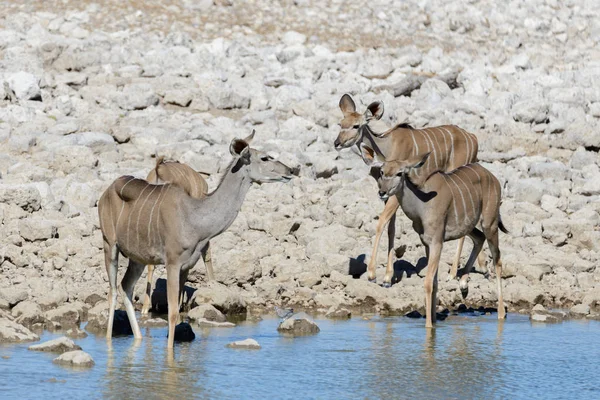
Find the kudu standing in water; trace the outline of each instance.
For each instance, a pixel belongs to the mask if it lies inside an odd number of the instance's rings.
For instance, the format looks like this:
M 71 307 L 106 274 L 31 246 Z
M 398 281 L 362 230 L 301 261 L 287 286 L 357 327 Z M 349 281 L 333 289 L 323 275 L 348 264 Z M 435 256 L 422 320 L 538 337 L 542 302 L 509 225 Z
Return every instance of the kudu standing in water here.
M 496 177 L 486 169 L 476 163 L 463 166 L 450 173 L 436 172 L 418 186 L 413 181 L 418 178 L 420 169 L 433 157 L 433 153 L 426 152 L 400 159 L 388 159 L 379 155 L 370 147 L 363 143 L 361 149 L 363 157 L 370 166 L 381 167 L 381 174 L 379 195 L 383 199 L 395 197 L 406 215 L 413 223 L 413 228 L 418 234 L 426 250 L 427 262 L 427 273 L 425 279 L 426 311 L 426 327 L 432 327 L 436 317 L 437 275 L 443 242 L 460 238 L 466 235 L 472 238 L 474 245 L 465 268 L 468 273 L 472 267 L 486 239 L 491 252 L 496 271 L 498 298 L 498 319 L 505 319 L 501 280 L 502 266 L 499 247 L 498 228 L 508 234 L 501 221 L 499 209 L 501 201 L 501 187 Z M 475 227 L 480 219 L 483 232 Z
M 180 187 L 190 196 L 197 199 L 205 197 L 208 191 L 208 184 L 201 174 L 187 165 L 182 163 L 164 160 L 164 156 L 159 156 L 157 160 L 155 168 L 149 173 L 146 179 L 149 183 L 156 184 L 162 184 L 169 183 Z M 146 287 L 146 291 L 141 312 L 142 315 L 148 314 L 151 306 L 151 295 L 153 279 L 154 265 L 148 265 L 148 270 Z M 202 251 L 202 256 L 206 269 L 206 275 L 208 280 L 214 280 L 214 275 L 210 250 L 210 244 L 208 243 Z M 180 281 L 180 309 L 183 301 L 183 290 L 187 277 L 188 269 Z
M 450 172 L 461 166 L 477 162 L 478 142 L 476 136 L 454 125 L 447 125 L 416 130 L 407 124 L 400 124 L 390 129 L 381 120 L 384 110 L 382 102 L 372 102 L 364 113 L 357 113 L 354 101 L 347 93 L 340 100 L 339 106 L 343 114 L 340 132 L 334 143 L 336 150 L 356 146 L 361 155 L 360 145 L 364 142 L 380 154 L 389 159 L 405 159 L 419 154 L 424 151 L 430 152 L 432 156 L 414 175 L 413 183 L 418 186 L 425 182 L 428 177 L 437 172 Z M 395 197 L 390 197 L 387 201 L 378 221 L 374 245 L 367 269 L 369 281 L 376 282 L 375 269 L 379 242 L 383 231 L 388 221 L 388 259 L 386 272 L 383 283 L 384 287 L 390 287 L 393 275 L 393 259 L 395 228 L 395 217 L 399 204 Z M 456 277 L 464 240 L 463 236 L 459 241 L 456 255 L 450 273 L 451 278 Z M 370 173 L 377 181 L 380 177 L 380 167 L 372 167 Z M 461 281 L 461 289 L 466 290 L 467 275 Z M 482 258 L 480 264 L 484 263 Z
M 174 343 L 174 331 L 179 318 L 178 300 L 180 281 L 185 271 L 195 265 L 209 241 L 226 230 L 237 217 L 245 197 L 252 183 L 286 182 L 292 179 L 291 169 L 260 151 L 248 147 L 254 136 L 253 132 L 247 139 L 234 139 L 230 145 L 230 152 L 234 158 L 216 189 L 204 198 L 196 199 L 188 195 L 184 189 L 172 184 L 154 185 L 127 175 L 116 179 L 103 194 L 99 200 L 98 209 L 104 244 L 105 262 L 110 284 L 109 297 L 109 318 L 107 330 L 107 338 L 111 337 L 117 297 L 117 273 L 119 252 L 130 259 L 120 289 L 135 339 L 142 338 L 132 303 L 133 289 L 146 265 L 166 264 L 167 274 L 167 287 L 169 330 L 168 348 L 172 350 Z

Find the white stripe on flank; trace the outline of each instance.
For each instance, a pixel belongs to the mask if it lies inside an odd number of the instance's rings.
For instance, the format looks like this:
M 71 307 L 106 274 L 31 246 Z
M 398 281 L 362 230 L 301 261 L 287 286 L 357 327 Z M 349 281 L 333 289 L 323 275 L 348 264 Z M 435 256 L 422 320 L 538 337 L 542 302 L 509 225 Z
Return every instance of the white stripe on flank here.
M 471 163 L 471 161 L 473 158 L 475 150 L 475 147 L 473 143 L 473 139 L 469 133 L 462 128 L 458 127 L 457 127 L 465 137 L 467 142 L 468 142 L 468 146 L 470 146 L 470 150 L 468 152 L 467 157 L 468 157 L 466 161 L 465 160 L 465 164 Z
M 120 191 L 120 196 L 122 199 L 123 191 L 128 184 L 132 181 L 136 179 L 132 177 L 132 178 L 125 183 L 122 187 Z
M 166 184 L 165 186 L 164 184 L 165 190 L 165 194 L 158 204 L 157 219 L 157 223 L 156 228 L 158 236 L 160 243 L 161 249 L 163 248 L 163 244 L 162 237 L 160 234 L 160 225 L 159 227 L 160 221 L 160 212 L 162 203 L 167 196 L 170 185 Z
M 410 134 L 413 141 L 414 146 L 413 149 L 416 149 L 415 154 L 416 155 L 420 154 L 419 153 L 419 148 L 418 143 L 415 138 L 415 130 L 411 130 Z M 415 170 L 415 174 L 418 178 L 420 170 L 420 169 L 413 169 L 414 172 Z
M 429 133 L 428 129 L 424 129 L 423 131 L 426 136 L 427 140 L 431 143 L 431 150 L 434 156 L 435 168 L 436 170 L 440 167 L 438 166 L 437 153 L 436 149 L 437 150 L 429 134 Z
M 447 168 L 447 169 L 454 168 L 456 164 L 455 159 L 454 143 L 455 139 L 454 135 L 446 128 L 440 128 L 443 129 L 449 134 L 451 143 L 450 155 L 449 160 L 449 164 Z
M 472 193 L 471 192 L 473 188 L 468 186 L 466 182 L 462 179 L 458 173 L 457 173 L 453 175 L 462 182 L 465 187 L 466 190 L 469 195 L 470 200 L 472 207 L 472 211 L 476 210 L 475 209 L 475 205 L 472 197 Z M 465 222 L 467 219 L 467 215 L 465 212 Z
M 141 206 L 140 211 L 139 210 L 136 226 L 136 230 L 137 246 L 138 250 L 140 249 L 139 245 L 140 239 L 140 235 L 139 224 L 142 212 L 146 203 L 151 196 L 152 194 L 155 190 L 157 186 L 156 185 L 152 185 L 153 187 L 152 191 L 147 195 L 144 201 Z
M 458 215 L 456 205 L 456 198 L 452 189 L 447 180 L 447 175 L 442 173 L 441 175 L 444 179 L 444 180 L 451 192 L 452 197 L 452 201 L 455 217 L 455 222 L 457 227 L 459 226 Z
M 463 203 L 464 213 L 464 217 L 466 221 L 467 211 L 466 203 L 464 197 L 464 196 L 460 187 L 454 180 L 453 177 L 453 175 L 448 175 L 448 177 L 457 188 L 458 192 L 460 193 L 462 202 Z
M 156 206 L 163 192 L 164 185 L 160 185 L 160 192 L 157 198 L 154 202 L 149 218 L 148 225 L 148 243 L 152 246 L 154 242 L 150 240 L 151 232 L 151 226 L 153 213 Z
M 481 191 L 483 192 L 483 179 L 481 175 L 480 176 L 479 171 L 473 168 L 469 165 L 464 166 L 474 172 L 477 176 L 480 182 L 479 185 Z M 489 206 L 489 201 L 487 202 L 484 210 L 481 211 L 486 212 Z M 488 198 L 491 198 L 491 193 L 490 191 L 491 189 L 488 185 Z M 484 195 L 481 192 L 481 197 L 482 197 L 481 201 L 483 202 Z M 488 173 L 491 174 L 487 170 L 483 170 Z M 472 164 L 475 165 L 479 165 L 477 164 Z M 490 181 L 490 179 L 487 180 Z
M 448 147 L 446 137 L 445 130 L 439 127 L 435 128 L 439 130 L 444 141 L 444 146 L 443 150 L 441 154 L 445 155 L 444 171 L 447 171 L 449 167 Z
M 411 135 L 413 142 L 414 145 L 413 150 L 415 150 L 414 155 L 418 155 L 419 153 L 419 147 L 414 135 L 415 131 L 413 131 L 415 130 L 411 131 Z
M 127 233 L 126 240 L 126 245 L 128 250 L 130 250 L 129 244 L 130 232 L 130 227 L 131 217 L 135 210 L 135 208 L 140 198 L 148 187 L 148 185 L 146 185 L 143 189 L 142 191 L 137 197 L 130 211 L 128 216 L 128 220 L 126 232 Z
M 468 164 L 470 159 L 471 159 L 470 152 L 470 143 L 468 138 L 465 134 L 460 128 L 456 127 L 457 131 L 461 133 L 465 139 L 466 149 L 466 160 L 462 163 L 464 164 Z

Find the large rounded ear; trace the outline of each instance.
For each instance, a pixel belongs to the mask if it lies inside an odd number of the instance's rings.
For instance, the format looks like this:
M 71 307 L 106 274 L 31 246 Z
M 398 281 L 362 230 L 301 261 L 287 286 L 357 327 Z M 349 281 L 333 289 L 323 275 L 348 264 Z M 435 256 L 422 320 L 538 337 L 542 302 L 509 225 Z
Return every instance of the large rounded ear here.
M 349 94 L 344 94 L 341 98 L 339 102 L 339 106 L 341 110 L 344 114 L 349 113 L 351 113 L 356 111 L 356 106 L 354 102 Z
M 372 148 L 364 143 L 361 143 L 360 147 L 361 149 L 361 155 L 366 165 L 373 167 L 380 167 L 383 165 L 384 161 Z
M 383 115 L 384 111 L 384 107 L 383 102 L 379 101 L 375 101 L 377 102 L 373 102 L 367 107 L 367 111 L 365 113 L 365 117 L 367 121 L 368 121 L 372 119 L 380 120 Z
M 237 157 L 247 157 L 249 154 L 249 144 L 245 141 L 247 140 L 239 139 L 233 139 L 231 143 L 230 144 L 230 152 L 232 156 Z

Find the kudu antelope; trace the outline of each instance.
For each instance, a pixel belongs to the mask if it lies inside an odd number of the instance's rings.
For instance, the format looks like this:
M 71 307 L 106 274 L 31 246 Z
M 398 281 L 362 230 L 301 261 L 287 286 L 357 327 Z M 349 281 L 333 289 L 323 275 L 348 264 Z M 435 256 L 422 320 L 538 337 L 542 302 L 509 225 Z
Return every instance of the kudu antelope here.
M 383 102 L 372 102 L 363 114 L 357 112 L 355 103 L 348 94 L 344 94 L 338 104 L 344 116 L 340 124 L 341 130 L 334 142 L 335 148 L 339 150 L 355 146 L 362 155 L 360 146 L 363 142 L 385 157 L 393 159 L 403 159 L 419 154 L 424 151 L 431 152 L 432 156 L 423 167 L 413 173 L 413 183 L 418 186 L 424 183 L 429 176 L 439 171 L 449 172 L 463 165 L 477 162 L 478 142 L 476 136 L 454 125 L 447 125 L 416 130 L 407 124 L 400 124 L 390 129 L 381 120 L 384 111 Z M 393 259 L 395 228 L 395 218 L 399 203 L 394 196 L 387 200 L 383 211 L 378 220 L 374 245 L 367 269 L 369 282 L 376 282 L 375 270 L 379 241 L 388 221 L 388 261 L 383 286 L 390 287 L 393 275 Z M 456 255 L 449 276 L 455 278 L 465 237 L 459 239 Z M 370 173 L 376 180 L 380 178 L 380 167 L 372 167 Z
M 109 278 L 109 319 L 107 329 L 107 338 L 111 337 L 117 297 L 117 273 L 119 252 L 130 259 L 120 289 L 135 339 L 142 338 L 135 316 L 132 300 L 133 289 L 146 265 L 166 264 L 167 274 L 167 288 L 169 327 L 168 348 L 172 350 L 174 342 L 174 330 L 179 317 L 178 298 L 180 281 L 185 271 L 195 265 L 209 240 L 225 231 L 237 217 L 245 197 L 252 183 L 287 182 L 292 178 L 291 169 L 262 152 L 250 148 L 249 144 L 255 135 L 253 131 L 246 139 L 234 139 L 230 145 L 230 152 L 234 158 L 216 189 L 204 198 L 196 199 L 188 195 L 182 188 L 172 184 L 154 185 L 127 175 L 116 179 L 102 195 L 98 204 L 100 223 L 104 243 L 105 263 Z
M 381 167 L 381 174 L 379 195 L 383 200 L 395 196 L 406 215 L 413 223 L 413 228 L 418 234 L 426 250 L 427 262 L 427 273 L 425 279 L 426 311 L 426 327 L 432 327 L 436 314 L 437 274 L 443 242 L 463 237 L 467 235 L 473 239 L 473 248 L 465 267 L 467 272 L 471 269 L 487 238 L 496 272 L 498 299 L 498 319 L 505 319 L 505 312 L 502 293 L 501 276 L 502 267 L 498 239 L 498 228 L 508 234 L 501 220 L 499 210 L 501 199 L 501 186 L 494 175 L 477 163 L 465 165 L 449 173 L 436 172 L 418 186 L 413 181 L 419 171 L 433 155 L 433 151 L 411 155 L 401 159 L 388 159 L 380 157 L 373 149 L 363 143 L 361 149 L 363 157 L 369 165 Z M 480 219 L 483 232 L 475 227 Z
M 177 162 L 164 161 L 164 156 L 159 156 L 157 160 L 155 168 L 149 173 L 146 179 L 149 183 L 156 184 L 170 183 L 180 187 L 190 196 L 197 199 L 205 197 L 208 191 L 208 184 L 201 174 L 185 164 Z M 141 314 L 148 314 L 151 304 L 151 296 L 154 265 L 148 265 L 148 270 L 146 288 Z M 214 276 L 210 251 L 210 244 L 208 243 L 202 251 L 202 256 L 206 269 L 206 273 L 208 280 L 214 280 Z M 180 282 L 180 308 L 183 301 L 183 289 L 188 276 L 186 271 Z

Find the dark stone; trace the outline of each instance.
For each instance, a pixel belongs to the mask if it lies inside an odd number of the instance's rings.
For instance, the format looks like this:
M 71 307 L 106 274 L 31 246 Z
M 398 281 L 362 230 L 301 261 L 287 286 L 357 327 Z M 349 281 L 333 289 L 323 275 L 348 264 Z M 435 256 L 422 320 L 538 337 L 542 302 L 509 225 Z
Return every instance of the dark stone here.
M 193 331 L 191 326 L 187 323 L 184 322 L 179 324 L 175 327 L 174 341 L 179 342 L 192 342 L 195 338 L 195 334 Z
M 415 310 L 412 311 L 405 315 L 406 317 L 411 318 L 417 319 L 418 318 L 422 318 L 426 317 L 422 315 L 419 311 Z
M 448 314 L 446 313 L 438 313 L 440 312 L 436 313 L 436 320 L 439 321 L 444 321 L 448 316 Z

